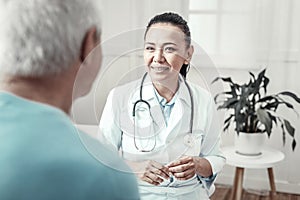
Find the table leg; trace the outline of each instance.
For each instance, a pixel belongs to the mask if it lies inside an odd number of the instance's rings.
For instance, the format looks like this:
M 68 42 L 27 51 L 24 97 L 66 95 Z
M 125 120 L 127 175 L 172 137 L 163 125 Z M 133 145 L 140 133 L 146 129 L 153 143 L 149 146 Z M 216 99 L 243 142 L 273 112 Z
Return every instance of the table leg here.
M 271 193 L 271 199 L 275 199 L 276 193 L 276 188 L 274 179 L 274 175 L 273 170 L 272 168 L 268 168 L 268 173 L 270 185 L 271 190 L 270 195 Z
M 233 200 L 241 200 L 243 187 L 243 182 L 244 168 L 236 167 L 235 173 L 234 184 L 232 189 L 231 198 Z

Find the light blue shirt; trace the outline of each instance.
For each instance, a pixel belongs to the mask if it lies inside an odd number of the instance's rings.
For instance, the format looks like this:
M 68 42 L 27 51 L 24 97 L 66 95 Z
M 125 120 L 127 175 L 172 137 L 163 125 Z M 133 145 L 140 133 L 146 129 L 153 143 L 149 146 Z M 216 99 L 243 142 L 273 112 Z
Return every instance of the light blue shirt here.
M 125 199 L 129 200 L 134 199 L 139 199 L 138 189 L 135 177 L 117 154 L 111 151 L 94 139 L 76 129 L 67 115 L 59 109 L 48 105 L 30 101 L 8 93 L 0 91 L 0 184 L 0 199 L 17 199 L 24 200 L 41 199 L 45 200 L 64 199 L 80 200 L 93 199 Z M 92 155 L 87 149 L 92 146 L 95 150 Z M 85 140 L 85 145 L 81 142 Z
M 168 122 L 173 108 L 178 95 L 177 91 L 173 97 L 170 102 L 167 102 L 167 100 L 159 94 L 155 88 L 154 87 L 154 91 L 157 99 L 161 107 L 161 108 L 164 118 L 166 125 L 167 126 L 168 126 Z

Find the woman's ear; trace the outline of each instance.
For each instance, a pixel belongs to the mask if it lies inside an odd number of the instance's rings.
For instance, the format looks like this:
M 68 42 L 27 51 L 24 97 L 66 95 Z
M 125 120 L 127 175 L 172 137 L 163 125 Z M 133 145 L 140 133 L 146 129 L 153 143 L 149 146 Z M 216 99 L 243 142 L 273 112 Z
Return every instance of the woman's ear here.
M 88 30 L 85 35 L 84 40 L 82 42 L 81 46 L 80 59 L 82 63 L 85 59 L 94 48 L 100 43 L 100 40 L 96 27 L 94 26 L 89 29 Z
M 188 48 L 187 53 L 187 57 L 184 63 L 185 64 L 189 64 L 192 58 L 192 56 L 194 52 L 194 48 L 192 45 Z

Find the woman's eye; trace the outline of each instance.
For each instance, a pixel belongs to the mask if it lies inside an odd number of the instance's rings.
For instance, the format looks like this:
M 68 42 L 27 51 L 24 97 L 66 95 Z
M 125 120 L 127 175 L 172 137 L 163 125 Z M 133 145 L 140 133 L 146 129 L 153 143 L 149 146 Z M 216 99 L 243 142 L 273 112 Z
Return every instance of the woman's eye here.
M 176 49 L 172 47 L 167 47 L 163 50 L 168 53 L 172 53 L 172 52 L 176 51 Z
M 154 48 L 150 46 L 146 46 L 145 49 L 145 50 L 150 51 L 154 51 Z

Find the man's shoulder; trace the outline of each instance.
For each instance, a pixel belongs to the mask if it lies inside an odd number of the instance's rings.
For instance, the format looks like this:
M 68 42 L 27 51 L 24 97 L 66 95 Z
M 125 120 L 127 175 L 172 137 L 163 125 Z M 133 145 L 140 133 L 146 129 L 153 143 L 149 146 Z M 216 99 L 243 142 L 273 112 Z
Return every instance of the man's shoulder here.
M 19 137 L 18 147 L 7 149 L 5 159 L 0 159 L 2 164 L 0 164 L 1 168 L 2 180 L 0 180 L 0 198 L 6 195 L 16 197 L 17 194 L 8 193 L 13 190 L 21 191 L 24 195 L 30 193 L 36 196 L 40 196 L 44 199 L 105 199 L 125 199 L 126 194 L 120 191 L 127 191 L 131 199 L 138 199 L 138 192 L 136 178 L 121 158 L 114 152 L 88 135 L 83 133 L 77 132 L 76 128 L 72 129 L 72 124 L 54 130 L 55 131 L 33 136 L 25 137 Z M 6 184 L 5 191 L 1 186 L 1 182 Z M 25 185 L 18 180 L 27 180 Z M 35 142 L 27 142 L 32 139 Z M 13 173 L 15 177 L 9 176 Z M 15 142 L 18 137 L 14 137 Z M 16 141 L 13 146 L 17 146 Z M 14 163 L 12 166 L 8 163 Z M 19 141 L 24 139 L 24 142 Z M 49 196 L 42 196 L 48 194 Z

